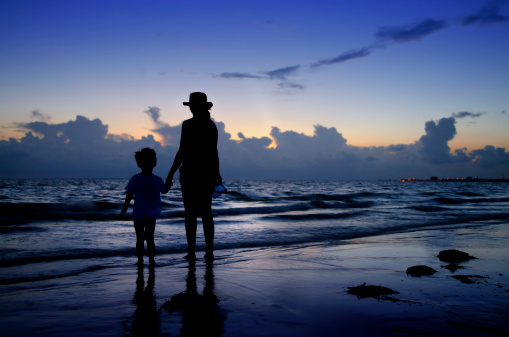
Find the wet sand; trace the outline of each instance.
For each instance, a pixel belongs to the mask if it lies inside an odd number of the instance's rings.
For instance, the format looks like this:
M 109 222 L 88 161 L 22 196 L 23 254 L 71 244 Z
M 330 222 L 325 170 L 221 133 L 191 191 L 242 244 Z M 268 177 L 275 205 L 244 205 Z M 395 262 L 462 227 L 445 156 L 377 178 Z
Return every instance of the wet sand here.
M 134 266 L 135 257 L 127 257 L 124 262 L 77 275 L 40 281 L 1 285 L 0 298 L 0 324 L 3 336 L 176 336 L 204 333 L 208 336 L 490 336 L 509 335 L 507 324 L 509 312 L 509 229 L 507 223 L 480 227 L 455 225 L 445 229 L 386 235 L 314 245 L 257 248 L 217 251 L 215 262 L 207 265 L 201 255 L 193 267 L 179 256 L 157 256 L 158 265 L 154 268 Z M 478 258 L 461 264 L 464 268 L 453 272 L 441 267 L 447 264 L 436 257 L 444 249 L 460 249 Z M 399 293 L 385 296 L 363 298 L 347 293 L 348 288 L 363 284 L 387 287 Z M 438 271 L 432 276 L 414 277 L 406 275 L 406 269 L 416 265 L 426 265 Z M 473 283 L 465 283 L 456 275 L 468 275 Z

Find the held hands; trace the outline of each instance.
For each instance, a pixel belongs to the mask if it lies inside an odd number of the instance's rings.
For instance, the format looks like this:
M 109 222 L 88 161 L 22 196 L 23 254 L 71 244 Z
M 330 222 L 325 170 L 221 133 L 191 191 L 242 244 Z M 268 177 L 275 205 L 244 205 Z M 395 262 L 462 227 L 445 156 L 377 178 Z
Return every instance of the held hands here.
M 173 176 L 169 177 L 171 176 L 168 176 L 165 182 L 165 184 L 168 189 L 169 191 L 170 189 L 173 185 Z

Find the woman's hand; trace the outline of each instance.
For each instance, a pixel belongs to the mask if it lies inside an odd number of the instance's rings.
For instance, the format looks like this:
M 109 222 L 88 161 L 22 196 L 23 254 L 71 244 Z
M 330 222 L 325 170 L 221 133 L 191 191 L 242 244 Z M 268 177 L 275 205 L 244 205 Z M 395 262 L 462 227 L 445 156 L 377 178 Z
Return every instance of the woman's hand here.
M 168 189 L 169 190 L 173 185 L 173 176 L 168 176 L 165 182 L 165 184 Z

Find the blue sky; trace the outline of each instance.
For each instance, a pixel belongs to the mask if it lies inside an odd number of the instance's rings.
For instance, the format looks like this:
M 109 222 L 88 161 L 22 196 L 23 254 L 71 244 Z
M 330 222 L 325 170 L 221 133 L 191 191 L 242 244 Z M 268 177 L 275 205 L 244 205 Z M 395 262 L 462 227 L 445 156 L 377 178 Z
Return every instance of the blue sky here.
M 214 104 L 212 114 L 215 120 L 224 123 L 226 141 L 245 142 L 249 139 L 263 143 L 274 140 L 274 128 L 313 140 L 318 126 L 335 130 L 352 149 L 370 151 L 395 145 L 418 146 L 428 122 L 453 117 L 455 133 L 447 142 L 453 159 L 458 148 L 475 160 L 474 151 L 490 146 L 494 148 L 509 148 L 507 132 L 509 104 L 509 3 L 505 1 L 373 1 L 275 1 L 3 1 L 0 5 L 0 40 L 3 46 L 0 58 L 0 137 L 4 142 L 0 149 L 7 155 L 7 139 L 11 137 L 20 140 L 28 131 L 41 138 L 32 127 L 34 122 L 62 126 L 80 116 L 107 124 L 107 137 L 137 141 L 150 135 L 163 146 L 175 146 L 163 140 L 175 139 L 154 130 L 164 124 L 175 128 L 191 114 L 182 104 L 192 91 L 205 91 Z M 491 175 L 498 176 L 507 171 L 505 150 Z M 159 125 L 144 112 L 156 106 L 160 114 Z M 30 153 L 20 145 L 18 151 Z

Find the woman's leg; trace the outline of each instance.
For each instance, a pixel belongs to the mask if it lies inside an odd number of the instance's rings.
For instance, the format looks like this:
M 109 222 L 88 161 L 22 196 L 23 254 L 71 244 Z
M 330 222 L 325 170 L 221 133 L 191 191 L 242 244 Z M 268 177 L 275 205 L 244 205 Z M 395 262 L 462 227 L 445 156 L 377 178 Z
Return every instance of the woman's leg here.
M 188 246 L 188 253 L 185 258 L 191 259 L 195 259 L 197 222 L 198 210 L 195 189 L 194 184 L 190 183 L 181 182 L 181 188 L 185 211 L 185 223 L 186 235 Z
M 212 187 L 202 192 L 201 196 L 199 212 L 202 219 L 204 233 L 206 245 L 206 257 L 213 258 L 213 250 L 214 236 L 215 228 L 211 208 L 213 184 Z
M 215 233 L 214 223 L 210 207 L 209 206 L 208 210 L 200 211 L 201 217 L 202 217 L 203 227 L 206 245 L 206 256 L 211 257 L 213 257 L 213 255 L 214 231 Z
M 137 264 L 142 266 L 143 262 L 144 249 L 145 233 L 144 225 L 143 221 L 134 221 L 134 225 L 136 234 L 136 249 L 138 260 Z
M 197 221 L 196 210 L 187 208 L 185 210 L 185 224 L 186 234 L 188 246 L 188 257 L 193 258 L 195 255 L 196 239 Z

